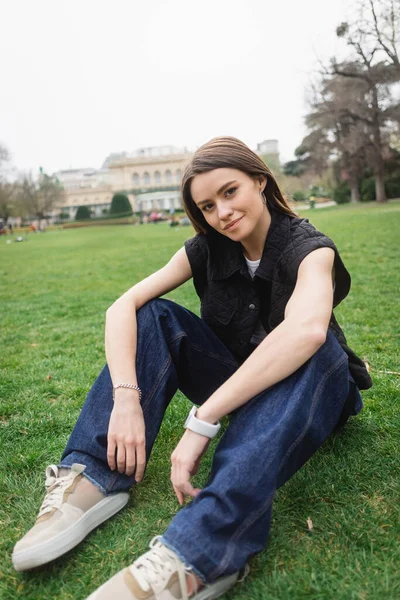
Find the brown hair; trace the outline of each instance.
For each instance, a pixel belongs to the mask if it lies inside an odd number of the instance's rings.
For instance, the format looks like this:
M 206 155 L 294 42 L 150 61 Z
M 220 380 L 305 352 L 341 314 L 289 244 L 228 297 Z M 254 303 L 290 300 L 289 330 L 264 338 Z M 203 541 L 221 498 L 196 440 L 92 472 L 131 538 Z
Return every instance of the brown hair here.
M 262 159 L 245 144 L 236 138 L 232 137 L 216 137 L 200 147 L 195 153 L 191 161 L 184 171 L 181 187 L 184 209 L 197 233 L 206 234 L 210 229 L 201 211 L 194 202 L 191 193 L 191 182 L 196 175 L 220 168 L 228 168 L 240 170 L 253 178 L 265 177 L 266 181 L 266 186 L 264 190 L 268 208 L 273 208 L 290 215 L 296 216 L 289 206 L 274 177 L 269 169 Z

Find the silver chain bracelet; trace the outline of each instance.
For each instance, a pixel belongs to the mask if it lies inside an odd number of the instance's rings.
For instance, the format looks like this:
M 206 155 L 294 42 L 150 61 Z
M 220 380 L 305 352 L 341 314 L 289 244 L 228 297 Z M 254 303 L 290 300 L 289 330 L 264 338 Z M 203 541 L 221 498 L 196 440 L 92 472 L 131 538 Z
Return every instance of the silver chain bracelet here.
M 124 388 L 131 389 L 138 391 L 139 395 L 139 402 L 141 402 L 142 396 L 142 392 L 140 388 L 136 385 L 124 383 L 119 383 L 114 386 L 113 387 L 113 393 L 112 391 L 113 397 L 113 401 L 115 401 L 115 393 L 116 389 L 120 388 Z

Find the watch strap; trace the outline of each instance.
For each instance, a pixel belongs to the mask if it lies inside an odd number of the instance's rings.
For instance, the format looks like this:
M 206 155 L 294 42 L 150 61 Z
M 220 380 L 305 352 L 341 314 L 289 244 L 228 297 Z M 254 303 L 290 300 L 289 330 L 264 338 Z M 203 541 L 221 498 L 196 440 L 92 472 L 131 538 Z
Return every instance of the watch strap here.
M 219 422 L 215 424 L 212 424 L 205 421 L 201 420 L 196 417 L 197 407 L 193 406 L 184 424 L 184 428 L 209 438 L 212 439 L 217 435 L 221 426 Z

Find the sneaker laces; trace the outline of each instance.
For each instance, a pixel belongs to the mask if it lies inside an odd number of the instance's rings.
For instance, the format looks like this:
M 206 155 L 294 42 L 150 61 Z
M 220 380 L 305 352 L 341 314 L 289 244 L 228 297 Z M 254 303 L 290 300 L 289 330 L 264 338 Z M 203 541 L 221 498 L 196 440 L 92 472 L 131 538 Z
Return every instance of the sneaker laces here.
M 45 484 L 46 490 L 46 494 L 39 511 L 38 518 L 54 509 L 60 509 L 64 501 L 64 493 L 71 485 L 74 479 L 86 468 L 82 465 L 73 464 L 67 475 L 59 478 L 59 468 L 55 465 L 49 465 L 46 469 L 46 479 Z
M 144 554 L 131 565 L 130 570 L 140 587 L 146 592 L 152 588 L 155 593 L 165 588 L 169 581 L 172 574 L 176 572 L 178 576 L 182 595 L 182 600 L 189 600 L 186 578 L 187 575 L 191 576 L 194 586 L 194 593 L 197 592 L 198 586 L 191 568 L 187 566 L 177 557 L 175 553 L 162 544 L 158 535 L 150 543 L 151 550 Z

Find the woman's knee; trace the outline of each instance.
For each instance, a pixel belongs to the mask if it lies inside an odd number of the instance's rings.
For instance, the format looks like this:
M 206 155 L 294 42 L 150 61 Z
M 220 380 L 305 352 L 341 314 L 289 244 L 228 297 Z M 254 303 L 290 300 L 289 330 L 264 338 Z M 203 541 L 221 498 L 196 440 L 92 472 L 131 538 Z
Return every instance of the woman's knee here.
M 326 356 L 327 355 L 336 362 L 341 360 L 341 358 L 344 363 L 347 359 L 347 356 L 344 350 L 340 344 L 334 333 L 328 328 L 327 336 L 326 340 L 324 344 L 320 349 L 322 355 Z
M 146 317 L 150 317 L 153 318 L 170 310 L 171 310 L 171 305 L 174 305 L 175 303 L 169 300 L 164 299 L 160 298 L 154 298 L 142 306 L 137 312 L 137 321 L 142 320 Z
M 180 305 L 170 300 L 159 298 L 155 298 L 143 305 L 137 312 L 137 332 L 146 335 L 146 331 L 150 329 L 152 333 L 163 330 L 166 333 L 177 327 L 181 328 L 185 322 L 185 315 L 187 319 L 187 311 Z

